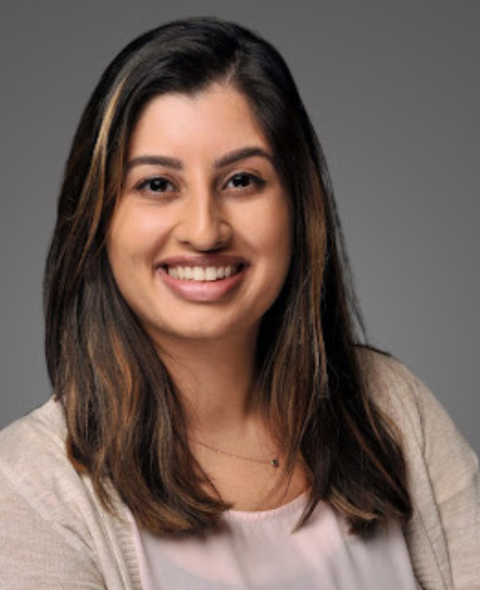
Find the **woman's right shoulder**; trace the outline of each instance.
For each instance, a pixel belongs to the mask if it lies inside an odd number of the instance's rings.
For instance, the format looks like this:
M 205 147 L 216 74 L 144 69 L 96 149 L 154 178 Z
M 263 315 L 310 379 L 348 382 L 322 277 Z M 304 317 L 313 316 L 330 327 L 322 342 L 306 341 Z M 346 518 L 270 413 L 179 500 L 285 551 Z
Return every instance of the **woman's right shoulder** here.
M 0 500 L 15 503 L 16 499 L 22 498 L 34 509 L 49 519 L 53 513 L 59 515 L 61 507 L 78 495 L 84 496 L 87 491 L 85 487 L 87 482 L 74 468 L 68 457 L 66 441 L 67 437 L 67 428 L 62 404 L 52 397 L 43 405 L 9 425 L 0 432 Z
M 39 472 L 46 467 L 45 463 L 64 465 L 68 460 L 66 456 L 66 426 L 62 404 L 52 396 L 46 403 L 12 423 L 0 432 L 0 475 L 4 475 L 14 480 L 28 479 L 28 474 L 31 470 Z
M 66 424 L 62 404 L 52 398 L 43 405 L 9 425 L 0 432 L 0 499 L 4 502 L 8 499 L 13 502 L 15 497 L 22 497 L 31 505 L 43 511 L 45 504 L 44 499 L 58 497 L 58 491 L 63 485 L 78 486 L 78 476 L 68 458 L 66 450 Z
M 0 587 L 12 590 L 27 588 L 36 588 L 40 590 L 58 590 L 72 585 L 76 587 L 103 588 L 102 578 L 96 562 L 91 522 L 98 527 L 96 522 L 98 510 L 88 479 L 77 473 L 68 459 L 66 448 L 66 425 L 61 404 L 52 398 L 43 406 L 14 422 L 0 432 L 0 569 L 2 576 Z

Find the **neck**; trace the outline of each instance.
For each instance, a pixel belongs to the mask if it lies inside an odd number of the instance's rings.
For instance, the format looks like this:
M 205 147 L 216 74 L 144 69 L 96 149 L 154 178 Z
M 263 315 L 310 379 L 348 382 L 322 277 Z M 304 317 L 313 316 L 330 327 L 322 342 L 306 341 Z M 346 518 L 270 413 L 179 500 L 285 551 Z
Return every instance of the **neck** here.
M 250 423 L 255 413 L 255 394 L 253 390 L 255 373 L 255 345 L 257 334 L 251 332 L 238 334 L 220 340 L 198 341 L 162 338 L 158 346 L 159 355 L 170 373 L 180 393 L 189 433 L 193 436 L 210 440 L 228 434 L 235 437 Z

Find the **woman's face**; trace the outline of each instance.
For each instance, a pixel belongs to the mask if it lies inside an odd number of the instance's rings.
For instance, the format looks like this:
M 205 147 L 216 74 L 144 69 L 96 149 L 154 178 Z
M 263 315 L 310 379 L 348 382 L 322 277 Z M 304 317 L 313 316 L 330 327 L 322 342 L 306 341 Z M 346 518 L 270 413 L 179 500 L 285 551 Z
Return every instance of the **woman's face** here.
M 273 154 L 243 95 L 230 87 L 218 84 L 191 96 L 173 93 L 154 98 L 147 104 L 132 133 L 124 185 L 112 220 L 107 243 L 108 258 L 119 290 L 157 344 L 168 338 L 193 339 L 216 339 L 256 329 L 261 318 L 277 297 L 285 280 L 291 258 L 291 223 L 288 196 L 273 161 Z

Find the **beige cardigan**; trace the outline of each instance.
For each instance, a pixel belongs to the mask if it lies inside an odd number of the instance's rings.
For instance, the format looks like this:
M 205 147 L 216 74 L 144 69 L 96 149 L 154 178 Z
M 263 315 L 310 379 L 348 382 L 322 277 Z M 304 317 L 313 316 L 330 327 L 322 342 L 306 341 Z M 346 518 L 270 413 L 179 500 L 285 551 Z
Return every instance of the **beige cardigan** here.
M 87 477 L 79 476 L 66 458 L 64 441 L 66 432 L 61 406 L 52 399 L 42 407 L 8 427 L 0 435 L 0 590 L 75 590 L 80 589 L 141 590 L 141 585 L 132 532 L 124 505 L 116 498 L 118 517 L 113 517 L 102 508 Z M 478 459 L 430 392 L 405 366 L 390 358 L 375 354 L 373 358 L 372 391 L 378 404 L 390 413 L 402 430 L 409 469 L 410 487 L 415 508 L 414 515 L 405 532 L 415 573 L 424 590 L 480 590 L 480 488 Z

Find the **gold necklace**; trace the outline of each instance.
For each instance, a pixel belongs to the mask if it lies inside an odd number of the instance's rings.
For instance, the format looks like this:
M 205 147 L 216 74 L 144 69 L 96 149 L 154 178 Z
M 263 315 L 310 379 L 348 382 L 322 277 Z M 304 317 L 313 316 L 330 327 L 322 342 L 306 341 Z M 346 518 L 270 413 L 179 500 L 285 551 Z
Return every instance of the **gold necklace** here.
M 276 469 L 280 464 L 278 458 L 274 458 L 269 460 L 255 458 L 238 455 L 223 450 L 193 438 L 189 437 L 189 440 L 197 444 L 213 451 L 220 454 L 234 458 L 240 460 L 248 461 L 263 464 L 267 464 L 271 466 Z

